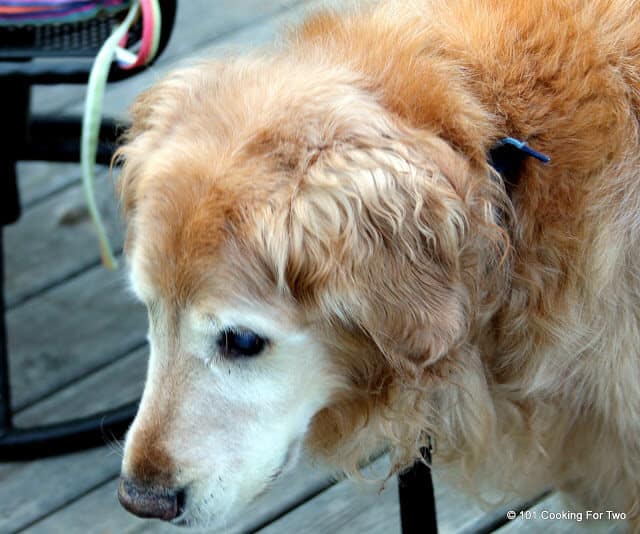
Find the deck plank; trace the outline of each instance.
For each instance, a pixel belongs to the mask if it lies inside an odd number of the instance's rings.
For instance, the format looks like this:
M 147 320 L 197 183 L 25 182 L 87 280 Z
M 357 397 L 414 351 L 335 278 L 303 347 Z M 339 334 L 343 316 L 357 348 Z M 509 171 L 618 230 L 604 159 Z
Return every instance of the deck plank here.
M 399 509 L 396 479 L 391 479 L 384 486 L 383 490 L 379 492 L 379 484 L 364 485 L 352 480 L 343 480 L 259 531 L 260 534 L 276 534 L 287 532 L 350 534 L 354 532 L 367 532 L 367 534 L 387 534 L 400 532 Z M 482 508 L 470 498 L 450 487 L 436 472 L 434 476 L 434 484 L 439 534 L 449 534 L 465 532 L 471 533 L 478 532 L 478 527 L 497 512 L 488 511 Z M 376 470 L 380 475 L 383 471 L 384 460 L 376 462 Z M 498 508 L 498 513 L 502 514 L 502 508 Z
M 17 165 L 17 171 L 20 194 L 20 199 L 23 210 L 27 210 L 38 203 L 72 184 L 77 184 L 81 180 L 79 163 L 58 163 L 35 161 L 20 161 Z
M 9 341 L 9 358 L 14 409 L 20 409 L 98 367 L 102 366 L 132 350 L 144 342 L 146 327 L 146 314 L 142 305 L 134 301 L 124 289 L 125 285 L 120 277 L 100 266 L 92 269 L 64 284 L 10 311 L 6 316 Z
M 5 294 L 8 307 L 12 307 L 37 292 L 69 277 L 74 274 L 100 262 L 98 243 L 93 225 L 89 218 L 82 186 L 74 185 L 26 210 L 17 224 L 11 225 L 4 230 L 4 243 L 8 253 L 5 260 Z M 105 169 L 97 175 L 95 184 L 96 200 L 114 249 L 120 249 L 122 242 L 121 225 L 114 196 L 113 185 Z
M 381 493 L 379 482 L 366 483 L 344 480 L 331 485 L 326 473 L 304 462 L 297 470 L 286 476 L 260 501 L 250 508 L 240 521 L 231 523 L 224 533 L 235 534 L 254 531 L 261 525 L 260 534 L 278 534 L 282 532 L 302 532 L 311 534 L 329 532 L 348 534 L 355 532 L 366 532 L 370 534 L 400 532 L 397 484 L 395 479 L 388 480 Z M 40 521 L 27 531 L 32 534 L 65 533 L 119 532 L 125 534 L 176 534 L 182 530 L 157 521 L 143 521 L 132 516 L 120 508 L 114 496 L 114 482 L 109 481 L 63 509 Z M 477 532 L 476 527 L 488 514 L 471 500 L 454 491 L 436 476 L 435 480 L 439 533 Z M 379 478 L 383 476 L 386 461 L 382 459 L 374 466 Z M 269 520 L 290 509 L 290 512 L 267 524 Z M 301 502 L 302 506 L 291 508 Z M 365 476 L 372 476 L 367 470 Z M 312 499 L 307 498 L 317 492 Z
M 396 481 L 392 479 L 386 482 L 381 492 L 379 483 L 359 482 L 345 479 L 258 531 L 261 534 L 279 534 L 285 532 L 321 533 L 328 532 L 335 534 L 350 534 L 356 532 L 365 532 L 369 534 L 400 534 L 399 511 Z M 379 473 L 383 471 L 388 459 L 383 458 L 374 463 L 374 470 Z M 364 471 L 365 477 L 373 477 L 368 469 Z
M 13 532 L 31 523 L 51 511 L 61 507 L 78 496 L 112 478 L 119 471 L 120 455 L 111 447 L 105 447 L 40 461 L 0 464 L 0 532 Z M 145 374 L 147 350 L 144 348 L 134 352 L 116 363 L 53 395 L 45 401 L 31 407 L 18 415 L 16 423 L 23 426 L 50 423 L 63 418 L 87 415 L 139 398 Z

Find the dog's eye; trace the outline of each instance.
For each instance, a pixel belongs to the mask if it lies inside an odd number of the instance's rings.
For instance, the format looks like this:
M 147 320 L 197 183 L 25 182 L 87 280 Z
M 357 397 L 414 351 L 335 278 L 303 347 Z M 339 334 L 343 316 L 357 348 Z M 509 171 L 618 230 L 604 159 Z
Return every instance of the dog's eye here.
M 247 357 L 257 355 L 264 350 L 266 343 L 265 339 L 252 332 L 247 330 L 241 331 L 236 331 L 228 330 L 221 333 L 218 343 L 221 349 L 226 355 L 240 357 Z

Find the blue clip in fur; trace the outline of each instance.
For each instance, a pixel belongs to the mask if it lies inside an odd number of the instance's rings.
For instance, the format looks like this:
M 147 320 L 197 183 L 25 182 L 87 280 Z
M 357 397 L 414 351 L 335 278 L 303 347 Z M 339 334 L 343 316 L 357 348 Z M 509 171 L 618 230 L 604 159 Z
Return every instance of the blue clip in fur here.
M 543 163 L 547 163 L 550 161 L 550 157 L 531 148 L 524 142 L 511 137 L 506 137 L 501 140 L 501 144 L 506 145 L 510 145 L 516 148 L 520 151 L 543 162 Z
M 505 137 L 498 142 L 489 152 L 488 163 L 504 178 L 506 191 L 510 194 L 519 182 L 521 172 L 524 161 L 527 157 L 532 157 L 546 164 L 550 161 L 550 157 L 531 148 L 524 142 L 511 137 Z

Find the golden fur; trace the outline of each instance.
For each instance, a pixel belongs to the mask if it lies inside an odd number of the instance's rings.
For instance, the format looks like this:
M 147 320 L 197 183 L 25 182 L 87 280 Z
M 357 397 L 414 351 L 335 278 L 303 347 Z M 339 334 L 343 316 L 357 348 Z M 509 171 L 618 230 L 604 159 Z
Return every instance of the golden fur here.
M 455 466 L 464 486 L 478 493 L 481 481 L 527 494 L 553 484 L 593 510 L 635 511 L 640 500 L 640 170 L 638 132 L 640 105 L 640 3 L 629 0 L 423 0 L 414 2 L 390 2 L 350 14 L 317 14 L 292 34 L 282 50 L 178 70 L 143 94 L 133 108 L 133 126 L 120 155 L 124 163 L 118 186 L 129 223 L 128 250 L 135 250 L 151 283 L 177 311 L 222 282 L 249 300 L 288 302 L 288 310 L 328 351 L 344 385 L 314 418 L 306 438 L 308 449 L 351 473 L 360 459 L 382 445 L 392 447 L 397 469 L 410 464 L 428 434 L 435 439 L 434 465 Z M 550 165 L 528 160 L 511 199 L 501 179 L 487 164 L 488 149 L 505 135 L 522 139 L 551 157 Z

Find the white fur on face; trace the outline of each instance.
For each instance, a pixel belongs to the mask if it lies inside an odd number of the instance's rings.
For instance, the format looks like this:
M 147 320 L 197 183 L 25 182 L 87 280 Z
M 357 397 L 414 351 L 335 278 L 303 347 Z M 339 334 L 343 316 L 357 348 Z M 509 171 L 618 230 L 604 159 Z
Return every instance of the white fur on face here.
M 160 304 L 151 314 L 149 336 L 151 351 L 147 381 L 139 412 L 127 437 L 122 474 L 130 477 L 135 467 L 131 451 L 152 445 L 143 441 L 153 435 L 174 464 L 172 474 L 177 488 L 186 488 L 185 512 L 176 522 L 181 524 L 214 526 L 224 524 L 267 488 L 270 483 L 285 470 L 295 465 L 304 435 L 314 414 L 327 404 L 339 381 L 338 376 L 332 374 L 326 353 L 309 332 L 293 325 L 274 309 L 255 305 L 251 309 L 217 305 L 210 308 L 185 310 L 179 314 L 178 326 L 169 324 L 168 315 Z M 262 353 L 251 357 L 230 357 L 221 353 L 218 343 L 221 333 L 229 329 L 247 329 L 268 340 L 268 344 Z M 149 425 L 161 425 L 161 434 L 144 432 Z

